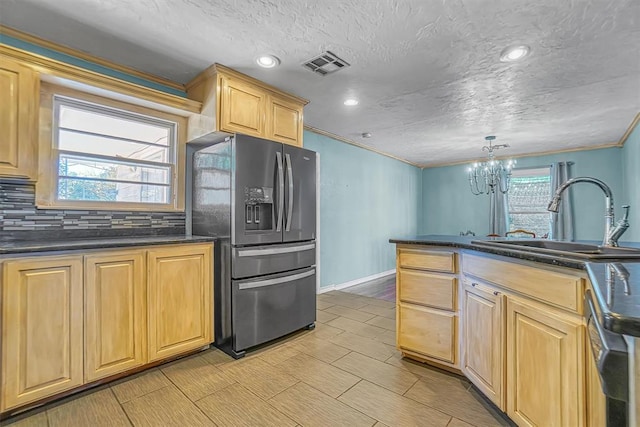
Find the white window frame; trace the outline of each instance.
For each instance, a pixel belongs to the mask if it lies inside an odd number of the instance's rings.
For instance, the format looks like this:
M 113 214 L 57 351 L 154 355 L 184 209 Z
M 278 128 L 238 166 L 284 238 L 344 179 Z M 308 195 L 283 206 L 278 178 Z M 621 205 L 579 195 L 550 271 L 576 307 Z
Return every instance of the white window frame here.
M 512 179 L 515 177 L 538 176 L 547 176 L 551 177 L 551 166 L 535 166 L 531 167 L 514 168 L 512 171 Z M 509 200 L 507 200 L 507 212 L 508 218 L 507 231 L 512 231 L 510 218 L 512 214 L 527 214 L 540 215 L 544 212 L 534 211 L 512 211 Z M 550 216 L 550 212 L 549 215 L 548 227 L 546 235 L 549 235 L 551 231 Z M 536 237 L 543 237 L 543 236 L 536 233 Z M 551 198 L 551 190 L 550 188 L 549 201 Z M 526 230 L 530 232 L 535 230 Z M 507 194 L 507 199 L 510 197 Z M 536 174 L 538 171 L 541 173 Z
M 39 209 L 67 209 L 158 212 L 171 211 L 184 211 L 185 147 L 187 118 L 162 111 L 107 98 L 43 82 L 41 94 L 40 116 L 39 171 L 39 178 L 36 184 L 36 204 Z M 151 161 L 118 159 L 119 163 L 155 166 L 170 166 L 169 193 L 166 203 L 72 200 L 58 199 L 59 166 L 60 154 L 68 152 L 58 149 L 58 110 L 60 105 L 68 105 L 88 111 L 104 113 L 114 117 L 133 119 L 142 123 L 166 126 L 170 127 L 171 139 L 169 146 L 169 159 L 171 163 L 160 163 Z M 94 154 L 89 154 L 87 156 L 98 160 L 115 161 L 111 157 Z M 144 184 L 142 181 L 134 184 Z

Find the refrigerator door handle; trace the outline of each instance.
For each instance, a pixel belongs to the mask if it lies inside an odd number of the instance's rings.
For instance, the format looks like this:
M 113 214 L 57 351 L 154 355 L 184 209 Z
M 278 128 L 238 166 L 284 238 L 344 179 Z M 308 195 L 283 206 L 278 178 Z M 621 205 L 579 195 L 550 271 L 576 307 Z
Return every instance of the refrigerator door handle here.
M 278 203 L 277 208 L 276 227 L 276 231 L 281 232 L 283 219 L 282 217 L 284 209 L 284 179 L 283 166 L 282 155 L 280 152 L 276 152 L 277 168 L 278 190 Z
M 279 248 L 253 249 L 238 249 L 237 253 L 239 257 L 248 257 L 261 256 L 282 254 L 289 253 L 301 252 L 302 251 L 311 250 L 315 248 L 315 243 L 309 244 Z
M 283 277 L 271 279 L 263 280 L 241 283 L 238 285 L 240 290 L 256 288 L 275 285 L 289 282 L 297 280 L 308 277 L 315 274 L 315 269 L 306 272 Z
M 286 153 L 285 156 L 285 161 L 287 170 L 288 188 L 289 192 L 288 201 L 288 205 L 285 231 L 290 231 L 293 213 L 293 202 L 294 188 L 292 168 L 291 159 L 290 154 Z

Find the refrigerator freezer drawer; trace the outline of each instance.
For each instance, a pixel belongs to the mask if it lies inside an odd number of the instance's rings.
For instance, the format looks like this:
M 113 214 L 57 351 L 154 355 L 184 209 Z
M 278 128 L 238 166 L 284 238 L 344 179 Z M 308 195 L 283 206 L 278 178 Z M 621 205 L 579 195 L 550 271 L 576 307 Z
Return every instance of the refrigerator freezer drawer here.
M 232 250 L 232 278 L 237 279 L 272 274 L 279 272 L 288 271 L 315 265 L 316 254 L 314 241 L 309 241 L 300 243 L 258 246 L 237 248 L 236 246 Z
M 233 340 L 234 351 L 240 351 L 271 340 L 278 338 L 302 328 L 315 322 L 316 304 L 316 272 L 314 267 L 281 274 L 246 280 L 233 280 L 232 285 L 232 318 L 234 335 Z

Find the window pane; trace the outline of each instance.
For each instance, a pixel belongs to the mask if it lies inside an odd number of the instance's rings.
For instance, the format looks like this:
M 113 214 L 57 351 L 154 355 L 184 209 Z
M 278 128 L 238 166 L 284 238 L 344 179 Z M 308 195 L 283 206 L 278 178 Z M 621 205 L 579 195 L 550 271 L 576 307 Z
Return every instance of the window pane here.
M 91 180 L 68 178 L 59 178 L 58 198 L 62 200 L 91 201 L 114 202 L 155 203 L 163 204 L 168 203 L 169 197 L 169 188 L 165 186 L 152 185 L 148 184 L 137 184 L 95 180 Z
M 546 212 L 547 213 L 537 213 L 533 214 L 529 213 L 525 214 L 511 213 L 509 215 L 510 227 L 510 231 L 521 229 L 534 232 L 537 237 L 544 237 L 550 230 L 550 213 Z
M 83 134 L 65 130 L 60 130 L 58 138 L 58 146 L 61 150 L 102 155 L 114 157 L 120 157 L 165 163 L 170 163 L 169 154 L 169 147 L 163 146 L 154 146 L 99 136 Z
M 509 227 L 510 231 L 521 229 L 534 232 L 538 238 L 549 234 L 550 228 L 550 214 L 546 209 L 551 196 L 551 180 L 549 168 L 539 168 L 537 169 L 528 169 L 514 170 L 508 194 L 509 222 Z
M 59 163 L 59 176 L 66 177 L 76 177 L 93 178 L 107 180 L 134 181 L 144 183 L 165 184 L 169 184 L 170 175 L 170 167 L 157 167 L 124 163 L 112 162 L 84 157 L 85 158 L 65 155 L 61 155 Z
M 150 123 L 145 123 L 143 118 L 137 121 L 105 114 L 93 111 L 86 111 L 76 107 L 62 104 L 59 108 L 58 127 L 73 129 L 99 134 L 130 139 L 170 146 L 171 132 L 170 123 L 166 126 L 155 125 Z

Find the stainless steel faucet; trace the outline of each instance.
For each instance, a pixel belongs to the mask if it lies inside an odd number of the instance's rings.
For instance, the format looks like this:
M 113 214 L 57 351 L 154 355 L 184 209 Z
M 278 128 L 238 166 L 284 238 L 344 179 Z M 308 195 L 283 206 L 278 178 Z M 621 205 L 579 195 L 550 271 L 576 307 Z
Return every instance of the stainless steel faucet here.
M 603 242 L 603 246 L 618 246 L 618 240 L 629 226 L 628 219 L 629 209 L 628 205 L 623 206 L 625 213 L 622 219 L 614 227 L 614 214 L 613 195 L 609 186 L 602 181 L 591 177 L 578 177 L 568 180 L 559 187 L 549 204 L 546 210 L 557 213 L 561 199 L 561 195 L 567 188 L 576 183 L 581 182 L 591 183 L 597 185 L 605 194 L 605 226 Z

